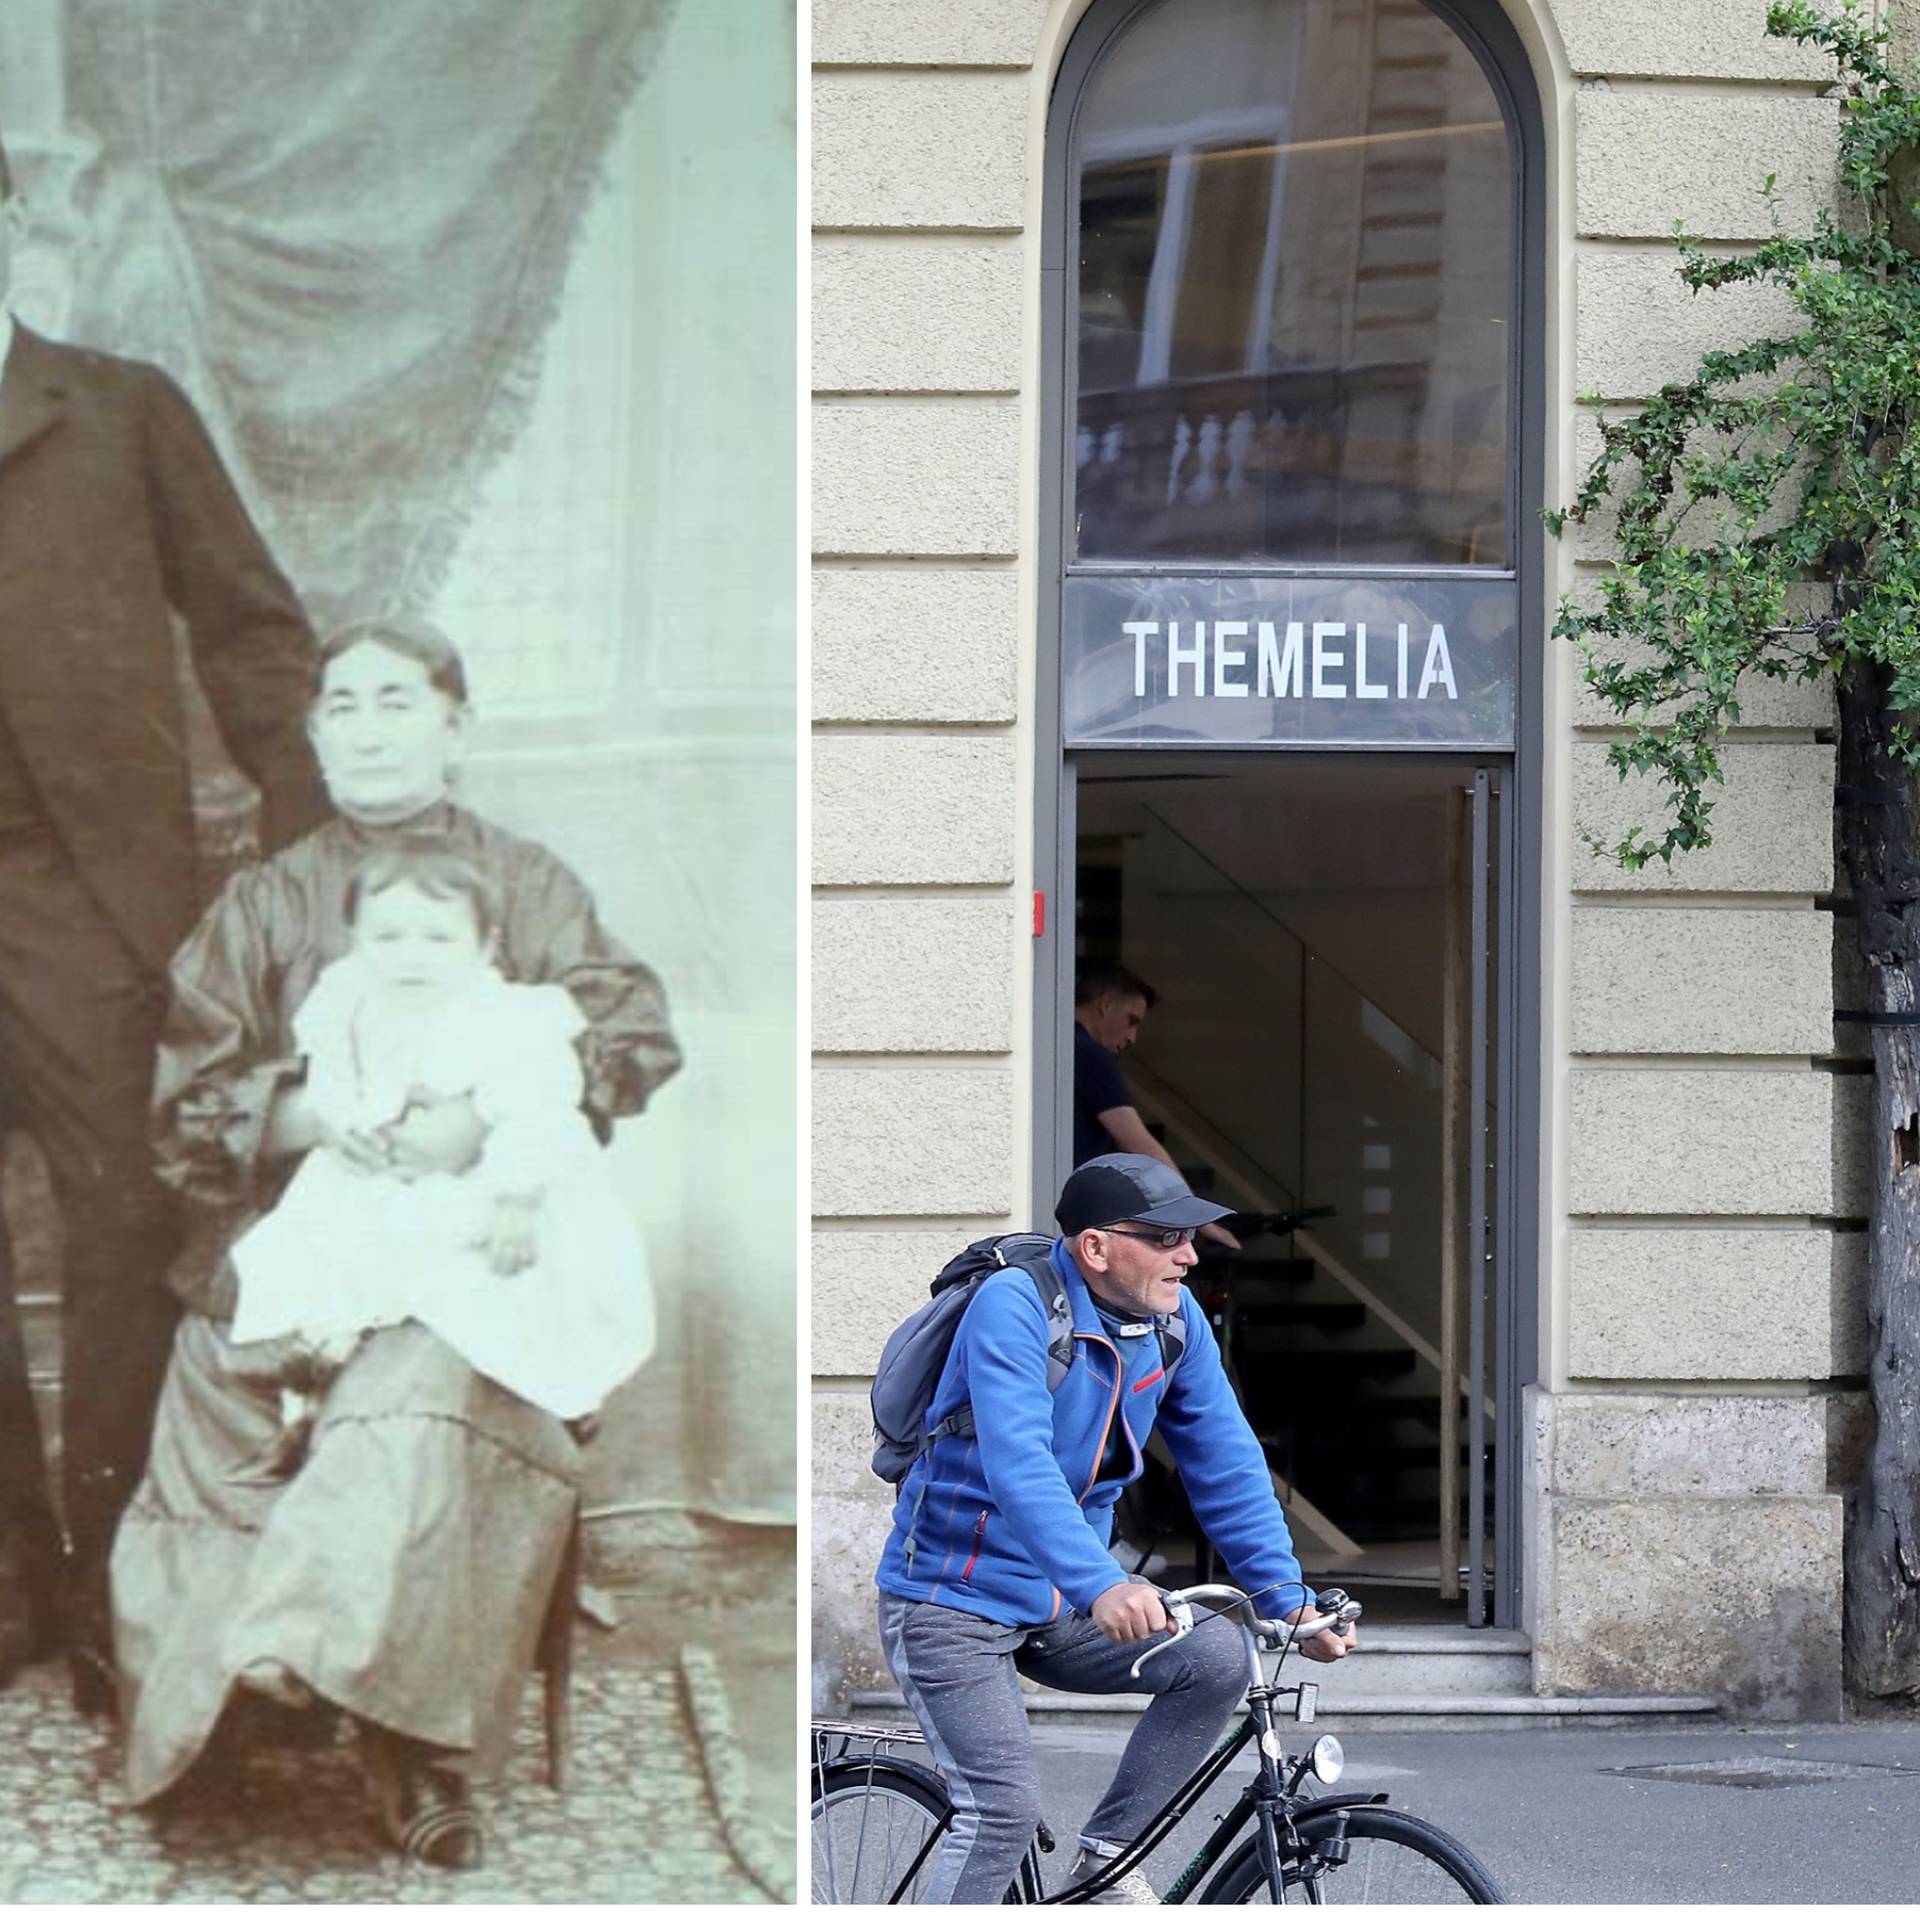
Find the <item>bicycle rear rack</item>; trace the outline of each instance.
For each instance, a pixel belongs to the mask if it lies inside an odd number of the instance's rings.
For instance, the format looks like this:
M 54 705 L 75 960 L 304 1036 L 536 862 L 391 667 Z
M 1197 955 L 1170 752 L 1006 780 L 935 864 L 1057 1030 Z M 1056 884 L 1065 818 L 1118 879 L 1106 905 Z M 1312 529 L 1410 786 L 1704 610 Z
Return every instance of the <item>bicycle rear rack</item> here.
M 832 1761 L 856 1752 L 854 1746 L 863 1745 L 878 1752 L 896 1744 L 925 1746 L 927 1741 L 923 1732 L 912 1726 L 891 1727 L 829 1720 L 817 1720 L 811 1724 L 816 1762 Z
M 849 1762 L 879 1768 L 890 1759 L 895 1747 L 926 1746 L 928 1740 L 918 1728 L 883 1726 L 831 1720 L 815 1720 L 812 1724 L 811 1768 L 818 1788 L 829 1766 Z

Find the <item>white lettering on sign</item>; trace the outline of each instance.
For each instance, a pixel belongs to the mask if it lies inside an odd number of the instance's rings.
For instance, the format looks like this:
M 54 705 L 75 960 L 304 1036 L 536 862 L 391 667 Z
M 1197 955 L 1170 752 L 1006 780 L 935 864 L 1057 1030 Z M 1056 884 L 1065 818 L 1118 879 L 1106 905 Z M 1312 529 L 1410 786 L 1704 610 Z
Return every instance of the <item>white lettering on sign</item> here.
M 1180 666 L 1184 663 L 1192 666 L 1195 695 L 1205 696 L 1206 642 L 1206 621 L 1193 621 L 1194 635 L 1190 645 L 1184 646 L 1179 641 L 1179 621 L 1169 621 L 1167 651 L 1169 696 L 1178 696 Z
M 1250 688 L 1241 680 L 1227 678 L 1228 669 L 1244 667 L 1246 654 L 1243 648 L 1228 646 L 1229 638 L 1244 639 L 1248 630 L 1248 622 L 1240 620 L 1216 621 L 1214 628 L 1213 696 L 1218 697 L 1246 697 Z
M 1325 642 L 1329 639 L 1345 635 L 1345 623 L 1315 622 L 1312 629 L 1313 642 L 1312 695 L 1315 699 L 1346 698 L 1345 686 L 1333 683 L 1326 676 L 1329 669 L 1344 665 L 1345 653 L 1332 650 Z
M 1348 653 L 1334 642 L 1348 637 L 1345 622 L 1313 622 L 1311 629 L 1311 672 L 1307 672 L 1307 629 L 1303 621 L 1287 621 L 1283 637 L 1277 621 L 1224 620 L 1213 623 L 1192 621 L 1190 637 L 1182 637 L 1182 621 L 1167 621 L 1163 649 L 1168 699 L 1183 695 L 1183 667 L 1191 677 L 1190 696 L 1243 697 L 1343 700 L 1350 695 L 1344 676 Z M 1409 634 L 1405 623 L 1397 626 L 1393 685 L 1370 677 L 1367 626 L 1354 624 L 1352 696 L 1363 699 L 1409 698 Z M 1414 698 L 1424 700 L 1437 691 L 1455 702 L 1459 696 L 1445 626 L 1432 625 Z M 1132 620 L 1121 622 L 1134 647 L 1134 695 L 1143 700 L 1149 696 L 1150 646 L 1163 634 L 1160 621 Z M 1251 628 L 1255 636 L 1255 681 L 1250 689 L 1243 674 L 1249 657 L 1244 642 Z
M 1303 622 L 1288 622 L 1283 650 L 1276 643 L 1274 622 L 1260 621 L 1258 625 L 1258 647 L 1257 694 L 1262 697 L 1282 696 L 1301 697 L 1303 688 Z
M 1355 683 L 1355 696 L 1364 699 L 1377 699 L 1388 697 L 1388 689 L 1384 683 L 1375 684 L 1367 679 L 1367 629 L 1364 623 L 1357 623 L 1356 628 Z
M 1419 699 L 1425 699 L 1434 683 L 1444 683 L 1448 699 L 1457 699 L 1458 695 L 1447 644 L 1444 626 L 1436 624 L 1432 630 L 1418 693 Z
M 1122 629 L 1135 638 L 1135 698 L 1144 699 L 1147 693 L 1147 641 L 1159 630 L 1157 621 L 1125 621 Z M 1402 667 L 1401 680 L 1403 697 L 1405 678 L 1405 630 L 1402 626 Z

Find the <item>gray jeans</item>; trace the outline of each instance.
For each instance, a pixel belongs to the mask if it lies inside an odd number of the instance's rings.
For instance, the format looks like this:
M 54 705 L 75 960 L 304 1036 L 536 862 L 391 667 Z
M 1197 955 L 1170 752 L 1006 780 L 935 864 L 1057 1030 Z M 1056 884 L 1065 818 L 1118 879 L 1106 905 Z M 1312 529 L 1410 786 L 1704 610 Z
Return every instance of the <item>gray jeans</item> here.
M 1218 1740 L 1246 1687 L 1247 1667 L 1242 1632 L 1225 1625 L 1210 1626 L 1154 1657 L 1135 1679 L 1128 1669 L 1148 1644 L 1111 1644 L 1088 1617 L 1070 1613 L 1041 1627 L 1007 1626 L 939 1605 L 880 1595 L 880 1629 L 887 1660 L 947 1782 L 956 1810 L 922 1900 L 931 1903 L 995 1903 L 1001 1901 L 1043 1815 L 1037 1775 L 1017 1674 L 1068 1692 L 1152 1694 L 1155 1698 L 1131 1736 L 1113 1781 L 1082 1832 L 1081 1846 L 1104 1853 L 1140 1833 Z

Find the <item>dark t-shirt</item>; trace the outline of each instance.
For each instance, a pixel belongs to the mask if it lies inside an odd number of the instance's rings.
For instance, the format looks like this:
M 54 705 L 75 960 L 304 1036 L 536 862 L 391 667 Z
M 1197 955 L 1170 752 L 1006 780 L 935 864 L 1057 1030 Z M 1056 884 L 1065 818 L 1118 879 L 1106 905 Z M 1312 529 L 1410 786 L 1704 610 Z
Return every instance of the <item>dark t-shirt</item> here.
M 1077 1020 L 1074 1029 L 1074 1165 L 1118 1149 L 1099 1119 L 1099 1113 L 1134 1102 L 1115 1055 L 1098 1043 Z

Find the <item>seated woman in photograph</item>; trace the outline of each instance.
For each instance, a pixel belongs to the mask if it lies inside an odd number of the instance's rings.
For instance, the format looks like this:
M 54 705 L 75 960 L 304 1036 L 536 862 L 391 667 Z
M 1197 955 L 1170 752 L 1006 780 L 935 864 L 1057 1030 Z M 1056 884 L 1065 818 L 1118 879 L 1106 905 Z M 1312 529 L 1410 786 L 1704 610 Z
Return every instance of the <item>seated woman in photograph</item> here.
M 229 1335 L 235 1372 L 281 1387 L 283 1431 L 256 1469 L 261 1482 L 289 1477 L 304 1454 L 324 1389 L 367 1332 L 409 1320 L 422 1323 L 484 1375 L 562 1420 L 585 1418 L 644 1362 L 653 1345 L 653 1314 L 640 1238 L 581 1108 L 584 1086 L 575 1040 L 587 1021 L 562 987 L 507 983 L 492 959 L 500 907 L 478 867 L 432 844 L 404 844 L 373 853 L 350 878 L 344 906 L 353 948 L 320 976 L 292 1022 L 305 1070 L 305 1098 L 325 1141 L 307 1154 L 274 1210 L 232 1246 L 239 1300 Z M 465 1174 L 413 1176 L 395 1157 L 395 1132 L 412 1108 L 468 1097 L 488 1132 L 479 1158 Z
M 473 1867 L 482 1849 L 468 1778 L 503 1759 L 578 1498 L 579 1449 L 554 1412 L 504 1386 L 413 1316 L 360 1338 L 326 1389 L 303 1464 L 282 1484 L 256 1467 L 283 1439 L 281 1389 L 229 1337 L 237 1290 L 229 1249 L 271 1212 L 297 1162 L 332 1156 L 374 1178 L 393 1171 L 457 1184 L 488 1144 L 483 1098 L 408 1084 L 402 1112 L 372 1135 L 330 1127 L 325 1086 L 307 1089 L 294 1022 L 324 973 L 354 950 L 348 893 L 368 858 L 399 846 L 432 846 L 478 871 L 499 901 L 491 954 L 504 980 L 562 986 L 585 1021 L 576 1043 L 586 1121 L 604 1138 L 614 1119 L 636 1113 L 680 1064 L 657 979 L 602 929 L 589 893 L 555 857 L 451 803 L 448 780 L 465 737 L 468 695 L 459 655 L 433 628 L 385 619 L 346 629 L 324 643 L 310 729 L 339 817 L 229 884 L 178 955 L 154 1095 L 161 1173 L 191 1200 L 193 1238 L 175 1279 L 187 1302 L 158 1411 L 148 1471 L 116 1537 L 111 1579 L 132 1801 L 149 1803 L 185 1776 L 240 1688 L 286 1702 L 318 1698 L 350 1715 L 386 1833 L 403 1852 L 446 1867 Z

